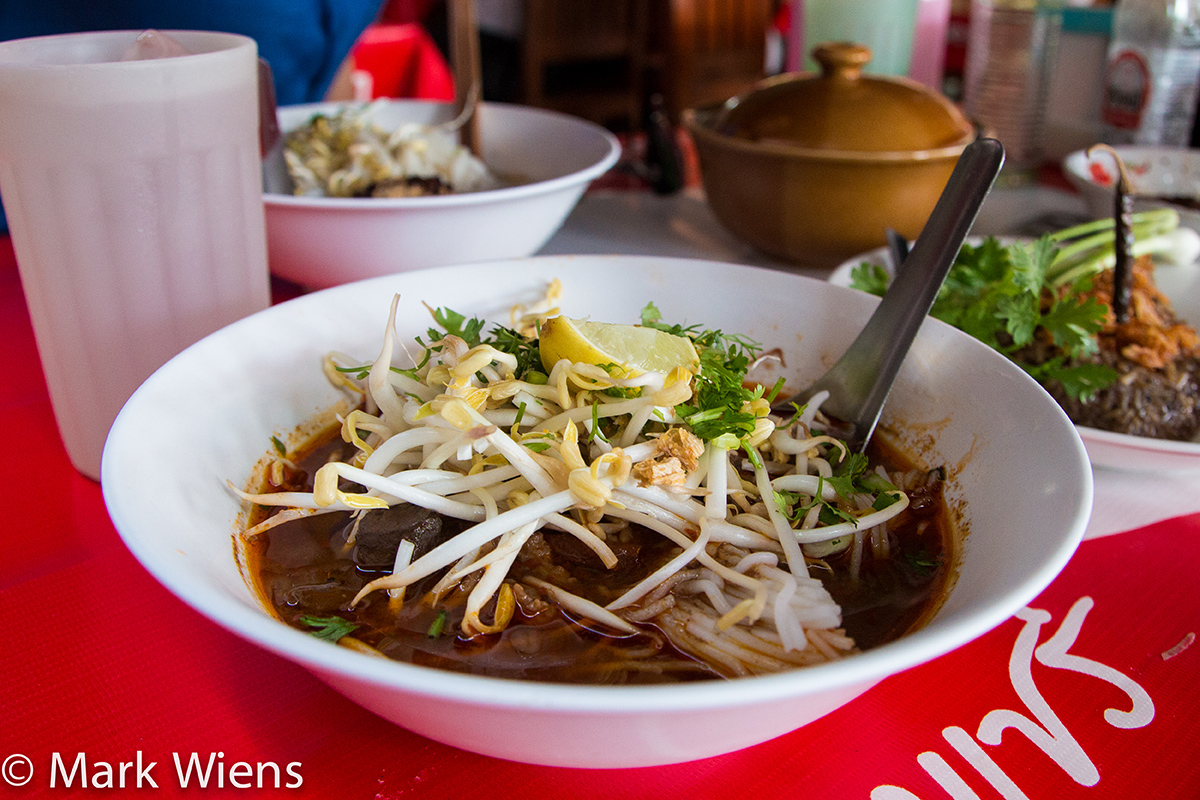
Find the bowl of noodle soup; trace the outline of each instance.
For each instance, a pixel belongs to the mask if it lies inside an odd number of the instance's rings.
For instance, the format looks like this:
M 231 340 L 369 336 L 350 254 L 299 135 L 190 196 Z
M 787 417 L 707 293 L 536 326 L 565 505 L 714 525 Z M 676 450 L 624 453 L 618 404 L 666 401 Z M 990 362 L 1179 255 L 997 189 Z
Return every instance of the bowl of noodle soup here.
M 558 230 L 589 184 L 616 164 L 622 148 L 615 137 L 597 124 L 553 111 L 505 104 L 483 103 L 478 106 L 482 166 L 456 146 L 455 117 L 451 104 L 417 100 L 378 100 L 371 103 L 322 103 L 280 107 L 279 120 L 284 137 L 291 137 L 320 117 L 346 120 L 337 133 L 321 137 L 310 149 L 327 158 L 287 159 L 288 146 L 270 152 L 264 163 L 264 201 L 268 254 L 272 273 L 309 288 L 322 288 L 390 273 L 454 264 L 532 255 Z M 384 173 L 443 178 L 455 189 L 449 193 L 406 196 L 360 196 Z M 299 187 L 288 165 L 297 161 L 311 179 Z M 310 175 L 315 165 L 321 177 Z
M 766 382 L 782 377 L 790 388 L 803 387 L 832 364 L 864 324 L 877 301 L 870 296 L 799 276 L 724 263 L 648 257 L 574 256 L 523 259 L 404 273 L 322 291 L 284 303 L 219 331 L 170 361 L 135 393 L 113 426 L 103 458 L 102 485 L 112 519 L 132 553 L 171 592 L 236 634 L 304 666 L 352 701 L 412 731 L 473 752 L 530 763 L 576 767 L 630 767 L 675 763 L 726 753 L 766 741 L 834 711 L 891 675 L 937 657 L 989 631 L 1034 598 L 1063 568 L 1082 536 L 1091 506 L 1091 473 L 1079 435 L 1052 399 L 1020 370 L 979 342 L 935 320 L 926 320 L 891 395 L 878 433 L 924 470 L 943 476 L 945 505 L 957 539 L 945 565 L 951 574 L 925 619 L 897 638 L 800 665 L 737 677 L 600 685 L 560 677 L 500 677 L 397 661 L 335 645 L 281 621 L 234 545 L 247 527 L 255 466 L 273 462 L 273 438 L 286 450 L 312 433 L 312 422 L 336 407 L 346 416 L 346 392 L 322 375 L 322 358 L 333 350 L 366 362 L 380 359 L 395 296 L 395 342 L 430 341 L 430 306 L 508 325 L 513 307 L 535 305 L 556 280 L 563 290 L 555 305 L 572 318 L 634 324 L 650 302 L 664 320 L 743 334 L 776 355 Z M 390 362 L 401 370 L 420 359 L 419 347 L 397 345 Z M 721 525 L 699 524 L 688 535 L 718 535 Z M 639 510 L 631 487 L 620 504 L 627 514 Z M 786 572 L 786 548 L 765 560 Z M 529 494 L 527 508 L 555 494 L 549 489 Z M 586 627 L 586 609 L 574 612 L 576 627 Z M 386 608 L 388 585 L 374 591 Z M 743 636 L 744 618 L 727 625 Z M 524 456 L 511 454 L 507 465 L 518 466 Z M 772 606 L 793 602 L 775 593 Z

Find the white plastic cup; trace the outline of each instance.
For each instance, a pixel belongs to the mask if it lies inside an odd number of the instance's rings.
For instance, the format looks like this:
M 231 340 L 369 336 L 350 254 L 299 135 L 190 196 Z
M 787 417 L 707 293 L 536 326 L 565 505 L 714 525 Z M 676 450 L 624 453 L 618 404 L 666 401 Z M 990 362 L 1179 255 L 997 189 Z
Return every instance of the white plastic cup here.
M 883 75 L 908 75 L 910 66 L 918 0 L 803 0 L 803 45 L 805 69 L 815 71 L 819 69 L 811 54 L 818 44 L 828 41 L 850 41 L 869 46 L 872 52 L 872 59 L 863 70 L 868 73 Z
M 247 37 L 222 33 L 166 31 L 188 54 L 122 62 L 140 31 L 112 31 L 0 41 L 0 188 L 56 420 L 70 460 L 83 474 L 98 480 L 103 443 L 119 409 L 143 380 L 178 352 L 218 328 L 270 305 L 262 199 L 256 43 Z

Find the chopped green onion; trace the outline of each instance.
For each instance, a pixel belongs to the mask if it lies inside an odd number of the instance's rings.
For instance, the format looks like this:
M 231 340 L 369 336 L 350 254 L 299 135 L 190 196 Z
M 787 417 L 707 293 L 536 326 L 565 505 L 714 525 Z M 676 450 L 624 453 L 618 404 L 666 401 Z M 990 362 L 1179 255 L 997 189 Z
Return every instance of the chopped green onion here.
M 427 632 L 427 637 L 431 639 L 439 638 L 443 634 L 447 619 L 447 614 L 444 609 L 439 611 L 438 615 L 431 624 Z

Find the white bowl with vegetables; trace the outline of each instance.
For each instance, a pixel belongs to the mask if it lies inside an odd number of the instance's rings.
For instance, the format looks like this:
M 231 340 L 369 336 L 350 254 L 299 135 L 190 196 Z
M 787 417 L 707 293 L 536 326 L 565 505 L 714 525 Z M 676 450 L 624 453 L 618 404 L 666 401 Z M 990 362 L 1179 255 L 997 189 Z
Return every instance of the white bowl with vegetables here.
M 1115 469 L 1164 471 L 1200 469 L 1200 385 L 1200 356 L 1192 323 L 1200 321 L 1200 266 L 1195 261 L 1200 248 L 1195 232 L 1180 225 L 1175 210 L 1157 207 L 1133 215 L 1134 254 L 1146 257 L 1135 272 L 1133 331 L 1117 335 L 1107 313 L 1114 256 L 1111 220 L 1100 220 L 1066 229 L 1036 244 L 1033 240 L 972 238 L 964 247 L 931 313 L 1007 353 L 1047 386 L 1078 423 L 1093 465 Z M 830 282 L 878 294 L 886 290 L 892 266 L 885 247 L 846 261 L 831 274 Z
M 101 481 L 113 523 L 140 562 L 178 597 L 233 632 L 309 669 L 349 698 L 389 720 L 444 743 L 507 759 L 569 767 L 634 767 L 699 759 L 755 745 L 835 711 L 882 679 L 950 651 L 995 627 L 1035 598 L 1069 560 L 1086 527 L 1092 499 L 1091 473 L 1078 434 L 1058 406 L 1022 371 L 985 345 L 934 319 L 924 323 L 889 398 L 877 437 L 891 440 L 908 465 L 843 457 L 814 405 L 798 419 L 767 416 L 770 394 L 806 385 L 832 364 L 863 326 L 877 302 L 864 294 L 791 274 L 723 263 L 646 257 L 574 256 L 515 260 L 410 272 L 316 292 L 246 318 L 191 347 L 146 381 L 121 412 L 105 449 Z M 851 571 L 886 567 L 928 582 L 918 618 L 905 618 L 872 647 L 853 605 L 833 599 Z M 411 536 L 362 556 L 375 514 L 426 513 L 433 506 L 448 537 L 422 554 Z M 339 407 L 349 439 L 330 442 L 341 454 L 320 453 L 311 490 L 296 474 L 315 417 Z M 296 582 L 279 607 L 248 550 L 269 535 L 278 578 Z M 268 518 L 249 536 L 251 500 L 296 508 L 292 521 Z M 324 518 L 334 527 L 294 549 L 273 537 Z M 530 344 L 514 308 L 560 320 L 540 326 L 548 340 Z M 698 626 L 659 635 L 645 622 L 676 611 Z M 753 351 L 770 357 L 755 363 L 763 395 L 742 383 Z M 454 571 L 427 576 L 454 589 L 416 584 L 426 566 L 449 563 Z M 303 566 L 337 543 L 333 570 Z M 575 641 L 603 657 L 558 658 Z M 539 625 L 568 637 L 560 645 L 539 644 Z M 326 604 L 294 619 L 290 600 Z M 555 569 L 537 570 L 543 545 L 554 555 Z M 353 586 L 327 585 L 331 574 L 353 577 Z M 483 575 L 469 588 L 461 583 L 476 565 Z M 358 518 L 341 509 L 373 507 Z
M 477 109 L 482 150 L 481 161 L 459 146 L 451 105 L 417 100 L 383 100 L 371 104 L 329 103 L 281 107 L 278 116 L 285 140 L 264 162 L 264 197 L 269 264 L 273 274 L 310 288 L 322 288 L 369 277 L 451 264 L 533 255 L 558 229 L 590 183 L 616 164 L 621 148 L 615 137 L 597 124 L 551 111 L 483 102 Z M 317 117 L 341 123 L 312 125 Z M 288 150 L 304 153 L 287 159 Z

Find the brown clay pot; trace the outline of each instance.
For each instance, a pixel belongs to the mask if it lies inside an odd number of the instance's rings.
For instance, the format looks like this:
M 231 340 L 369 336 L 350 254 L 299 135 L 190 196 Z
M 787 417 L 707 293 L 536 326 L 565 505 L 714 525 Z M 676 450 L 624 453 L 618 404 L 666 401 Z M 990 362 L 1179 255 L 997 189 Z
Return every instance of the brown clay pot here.
M 885 228 L 890 227 L 911 239 L 919 234 L 964 147 L 976 137 L 975 129 L 950 100 L 909 79 L 862 75 L 862 67 L 870 60 L 870 48 L 852 43 L 824 43 L 813 52 L 822 69 L 821 74 L 798 73 L 772 77 L 724 104 L 685 111 L 683 120 L 696 145 L 704 188 L 715 215 L 732 233 L 769 254 L 807 267 L 832 268 L 847 258 L 885 243 Z

